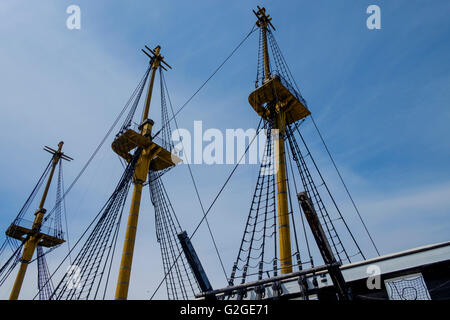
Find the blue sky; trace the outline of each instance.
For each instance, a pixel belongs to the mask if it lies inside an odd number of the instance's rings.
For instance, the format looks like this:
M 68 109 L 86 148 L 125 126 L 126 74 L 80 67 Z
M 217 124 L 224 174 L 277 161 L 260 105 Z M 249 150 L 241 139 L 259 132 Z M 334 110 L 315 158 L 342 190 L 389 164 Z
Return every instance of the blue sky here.
M 14 218 L 49 159 L 42 145 L 55 146 L 60 139 L 65 141 L 64 150 L 76 160 L 65 166 L 65 182 L 70 183 L 99 142 L 130 95 L 145 70 L 147 59 L 140 51 L 144 44 L 162 46 L 163 55 L 174 68 L 166 76 L 174 108 L 180 107 L 251 29 L 255 20 L 252 10 L 257 4 L 265 6 L 273 18 L 276 38 L 295 78 L 380 250 L 384 254 L 432 243 L 448 241 L 450 198 L 449 142 L 450 102 L 450 26 L 448 1 L 358 1 L 163 1 L 39 1 L 3 0 L 0 5 L 0 82 L 2 138 L 0 144 L 4 154 L 0 159 L 0 226 L 5 229 Z M 259 120 L 247 102 L 256 75 L 257 37 L 255 32 L 227 64 L 180 114 L 178 126 L 191 130 L 194 120 L 202 120 L 204 128 L 255 128 Z M 210 222 L 229 273 L 241 238 L 258 167 L 247 165 L 240 168 L 211 213 Z M 68 197 L 67 204 L 72 238 L 76 238 L 105 201 L 121 173 L 121 165 L 109 147 L 109 141 Z M 135 286 L 130 295 L 135 298 L 149 298 L 162 274 L 158 245 L 155 240 L 153 213 L 148 197 L 144 197 L 133 275 Z M 182 165 L 167 176 L 166 185 L 182 224 L 190 232 L 202 216 L 186 166 Z M 311 125 L 308 121 L 304 130 L 313 151 L 326 177 L 345 210 L 345 215 L 370 257 L 374 254 Z M 232 166 L 193 165 L 193 170 L 205 207 L 209 205 Z M 193 242 L 215 287 L 225 286 L 225 282 L 206 228 L 202 227 Z M 81 7 L 81 30 L 68 30 L 66 8 L 73 3 Z M 372 3 L 381 7 L 381 30 L 368 30 L 366 9 Z M 32 297 L 36 287 L 31 266 L 22 297 Z M 150 113 L 159 126 L 158 105 L 154 99 Z M 55 267 L 65 249 L 49 258 L 50 268 Z M 1 287 L 0 298 L 8 298 L 7 289 Z

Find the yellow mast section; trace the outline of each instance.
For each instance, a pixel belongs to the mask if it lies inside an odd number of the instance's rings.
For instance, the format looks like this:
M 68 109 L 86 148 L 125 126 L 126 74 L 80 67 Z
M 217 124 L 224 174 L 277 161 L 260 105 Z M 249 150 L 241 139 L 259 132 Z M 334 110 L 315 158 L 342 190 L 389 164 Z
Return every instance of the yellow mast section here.
M 155 143 L 151 141 L 152 126 L 154 122 L 148 118 L 155 76 L 156 72 L 159 67 L 166 69 L 160 64 L 162 63 L 171 68 L 164 60 L 164 58 L 160 53 L 161 48 L 159 45 L 153 50 L 146 46 L 151 53 L 151 55 L 143 50 L 146 55 L 150 57 L 152 65 L 151 77 L 147 92 L 142 121 L 139 134 L 132 130 L 128 130 L 120 136 L 114 141 L 112 146 L 113 150 L 128 161 L 131 161 L 131 156 L 128 152 L 137 146 L 143 149 L 137 161 L 133 177 L 134 188 L 129 213 L 118 278 L 115 295 L 115 300 L 127 300 L 128 293 L 131 271 L 135 242 L 143 184 L 146 182 L 150 166 L 154 170 L 160 170 L 178 163 L 180 159 L 173 155 L 167 150 Z
M 263 45 L 264 71 L 264 77 L 263 84 L 250 94 L 249 98 L 249 102 L 258 114 L 266 120 L 274 120 L 274 129 L 278 129 L 278 135 L 274 136 L 275 148 L 277 200 L 279 243 L 281 274 L 292 273 L 292 260 L 290 230 L 290 226 L 286 169 L 285 140 L 286 125 L 302 118 L 310 114 L 306 107 L 283 85 L 278 75 L 271 76 L 267 37 L 268 28 L 276 29 L 272 25 L 270 16 L 266 14 L 265 8 L 258 7 L 258 12 L 253 11 L 257 18 L 256 25 L 261 29 Z M 274 110 L 268 110 L 267 105 L 275 103 Z
M 61 152 L 63 141 L 59 142 L 57 151 L 47 147 L 47 149 L 52 150 L 53 158 L 51 170 L 38 208 L 35 214 L 35 218 L 31 230 L 21 227 L 13 225 L 7 230 L 7 235 L 18 239 L 22 239 L 22 236 L 25 235 L 23 252 L 20 260 L 21 262 L 9 299 L 12 300 L 17 300 L 19 296 L 28 266 L 33 256 L 37 246 L 40 244 L 48 247 L 60 244 L 64 242 L 64 240 L 55 238 L 49 235 L 44 234 L 40 232 L 44 216 L 46 212 L 44 206 L 54 173 L 56 166 L 61 158 L 70 159 Z

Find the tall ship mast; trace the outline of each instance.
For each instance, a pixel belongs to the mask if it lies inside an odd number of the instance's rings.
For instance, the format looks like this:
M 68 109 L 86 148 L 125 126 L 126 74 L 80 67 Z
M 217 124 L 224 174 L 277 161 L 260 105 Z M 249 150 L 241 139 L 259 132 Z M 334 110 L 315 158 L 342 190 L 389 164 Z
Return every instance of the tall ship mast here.
M 248 102 L 260 118 L 266 135 L 266 143 L 250 208 L 240 246 L 226 287 L 198 294 L 197 298 L 228 300 L 295 299 L 343 300 L 364 299 L 428 300 L 432 291 L 436 298 L 450 297 L 448 289 L 443 289 L 449 279 L 445 274 L 450 264 L 450 242 L 435 244 L 385 256 L 381 255 L 342 179 L 345 189 L 360 219 L 372 246 L 378 257 L 368 260 L 345 218 L 344 214 L 323 175 L 302 132 L 302 127 L 309 118 L 325 147 L 325 143 L 275 39 L 272 19 L 265 8 L 259 7 L 253 12 L 257 19 L 256 26 L 259 30 L 259 48 L 255 89 L 248 97 Z M 427 288 L 424 277 L 428 278 L 428 285 L 439 285 Z M 299 238 L 303 232 L 304 242 Z
M 38 272 L 38 288 L 40 292 L 40 298 L 46 300 L 50 296 L 52 289 L 52 284 L 49 278 L 49 273 L 43 248 L 49 248 L 53 249 L 59 246 L 65 242 L 61 219 L 61 198 L 62 160 L 71 161 L 73 159 L 62 152 L 62 147 L 64 143 L 60 141 L 56 150 L 46 146 L 44 150 L 52 154 L 52 158 L 31 194 L 16 218 L 6 231 L 6 236 L 20 241 L 20 245 L 16 247 L 13 257 L 16 256 L 15 262 L 11 259 L 2 267 L 3 272 L 10 262 L 13 266 L 19 262 L 19 267 L 9 299 L 14 300 L 18 299 L 21 291 L 23 282 L 29 265 L 32 261 L 34 255 L 37 250 Z M 50 223 L 44 224 L 50 215 L 46 215 L 47 211 L 44 207 L 48 195 L 55 171 L 58 165 L 60 169 L 58 176 L 56 207 L 56 218 L 55 223 Z M 46 177 L 47 179 L 38 207 L 34 214 L 34 219 L 32 223 L 22 218 L 23 217 L 43 183 Z
M 126 231 L 115 297 L 116 300 L 123 300 L 127 298 L 131 271 L 135 240 L 138 223 L 138 219 L 143 185 L 146 181 L 151 165 L 155 173 L 170 167 L 181 161 L 176 156 L 171 155 L 169 151 L 151 140 L 152 129 L 154 122 L 148 118 L 155 76 L 162 63 L 171 68 L 164 60 L 160 53 L 161 48 L 158 46 L 153 50 L 149 49 L 152 55 L 149 55 L 151 60 L 151 75 L 141 123 L 139 127 L 140 134 L 130 128 L 125 132 L 118 135 L 117 139 L 113 142 L 112 147 L 115 152 L 129 163 L 133 161 L 134 158 L 135 164 L 133 176 L 133 183 L 134 187 Z M 128 152 L 136 148 L 134 156 Z
M 352 299 L 339 267 L 345 258 L 350 259 L 327 208 L 306 161 L 304 153 L 299 146 L 296 133 L 304 141 L 300 133 L 299 126 L 311 113 L 304 98 L 294 87 L 293 78 L 271 31 L 275 29 L 265 8 L 258 7 L 258 11 L 253 11 L 257 19 L 256 24 L 260 32 L 259 60 L 255 90 L 248 96 L 248 102 L 260 118 L 266 133 L 266 144 L 252 201 L 250 210 L 238 254 L 232 270 L 228 288 L 213 291 L 213 295 L 219 295 L 225 299 L 236 295 L 241 300 L 249 287 L 253 287 L 257 299 L 261 299 L 267 295 L 266 284 L 279 285 L 281 280 L 297 276 L 300 285 L 298 293 L 308 299 L 305 265 L 310 264 L 312 273 L 327 269 L 336 290 L 337 297 L 341 300 Z M 309 253 L 309 261 L 302 260 L 295 222 L 293 203 L 298 203 L 300 213 L 303 212 L 325 265 L 315 267 L 311 253 Z M 309 150 L 307 150 L 310 159 L 330 197 L 334 200 Z M 304 191 L 298 192 L 294 167 L 300 180 Z M 281 287 L 271 291 L 271 297 L 280 296 Z M 357 254 L 363 256 L 358 244 L 355 239 Z M 273 66 L 270 59 L 269 46 L 272 50 L 272 56 L 275 61 Z M 292 197 L 292 182 L 295 187 L 296 197 Z M 337 206 L 336 210 L 344 223 L 346 223 Z M 256 277 L 256 281 L 248 281 L 252 276 Z M 240 279 L 240 285 L 235 285 L 236 279 Z M 292 232 L 295 236 L 295 242 L 291 237 Z M 272 238 L 275 242 L 268 244 Z

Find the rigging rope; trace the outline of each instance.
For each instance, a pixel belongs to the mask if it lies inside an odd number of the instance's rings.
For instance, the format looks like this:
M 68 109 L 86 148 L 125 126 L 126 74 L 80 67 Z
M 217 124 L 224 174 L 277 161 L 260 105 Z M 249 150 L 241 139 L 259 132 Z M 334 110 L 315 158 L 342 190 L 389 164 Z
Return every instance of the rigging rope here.
M 214 71 L 202 84 L 194 93 L 173 115 L 169 120 L 169 122 L 173 120 L 189 103 L 213 77 L 234 54 L 249 37 L 256 29 L 256 25 L 253 25 L 253 26 L 250 31 L 244 38 L 233 50 L 226 58 Z M 161 132 L 161 128 L 153 137 L 153 138 L 157 136 Z
M 322 185 L 324 185 L 329 196 L 339 216 L 339 219 L 343 222 L 346 229 L 350 236 L 358 251 L 357 255 L 359 253 L 364 260 L 365 256 L 360 247 L 349 227 L 340 210 L 335 200 L 318 167 L 300 131 L 297 123 L 293 123 L 294 126 L 303 143 L 304 146 L 316 170 L 322 182 Z M 346 256 L 350 263 L 350 258 L 345 251 Z M 338 240 L 340 241 L 339 237 Z
M 33 189 L 30 195 L 27 199 L 25 203 L 19 212 L 13 223 L 15 224 L 24 216 L 34 199 L 36 195 L 43 183 L 46 177 L 47 177 L 52 165 L 53 158 L 51 158 L 48 163 L 44 171 Z
M 21 250 L 24 244 L 22 242 L 12 254 L 5 264 L 0 269 L 0 286 L 2 286 L 20 260 L 21 254 Z M 7 269 L 8 267 L 9 265 L 9 269 Z
M 200 288 L 194 277 L 193 273 L 185 258 L 182 254 L 183 252 L 177 236 L 182 230 L 165 188 L 160 177 L 151 179 L 149 185 L 151 200 L 155 209 L 155 220 L 157 236 L 157 240 L 161 247 L 161 252 L 163 260 L 164 271 L 169 274 L 166 284 L 168 296 L 169 300 L 174 299 L 186 299 L 194 297 L 196 290 L 199 292 Z M 169 271 L 168 269 L 173 262 L 176 267 Z M 176 260 L 177 255 L 181 255 L 181 259 Z M 153 175 L 156 173 L 151 171 L 149 174 Z M 176 278 L 178 281 L 178 287 L 176 284 Z M 194 283 L 196 287 L 194 290 Z
M 52 163 L 53 158 L 51 158 L 35 186 L 16 217 L 10 226 L 15 229 L 19 225 L 21 220 L 28 211 L 29 207 L 33 202 L 45 179 L 48 175 L 50 171 Z M 7 241 L 12 251 L 15 252 L 19 246 L 18 241 L 9 237 L 8 236 Z
M 345 183 L 341 174 L 326 144 L 322 135 L 319 130 L 313 117 L 311 116 L 312 121 L 321 140 L 330 159 L 340 179 L 340 180 L 344 187 L 348 196 L 351 201 L 354 208 L 372 244 L 374 248 L 378 255 L 380 257 L 380 253 L 367 227 L 357 207 L 355 202 L 348 189 L 346 183 Z
M 65 199 L 67 195 L 76 184 L 97 154 L 119 121 L 122 116 L 128 108 L 133 99 L 137 96 L 127 117 L 121 128 L 122 131 L 131 125 L 131 119 L 134 114 L 141 95 L 149 74 L 151 67 L 149 66 L 146 70 L 142 78 L 129 99 L 101 141 L 85 164 L 70 185 L 67 190 L 64 190 L 61 173 L 61 181 L 58 185 L 61 183 L 62 195 L 57 198 L 56 204 L 48 214 L 44 217 L 43 222 L 44 223 L 50 218 L 52 214 L 56 212 L 57 220 L 61 221 L 60 216 L 61 207 L 63 204 L 66 224 L 66 231 L 68 231 L 67 222 L 67 217 L 65 209 Z M 94 222 L 101 212 L 94 218 L 94 219 L 84 232 L 73 248 L 70 248 L 70 244 L 68 242 L 68 253 L 52 275 L 51 278 L 61 266 L 64 261 L 69 257 L 70 263 L 72 264 L 71 252 L 78 244 Z M 55 246 L 42 253 L 37 255 L 37 256 L 32 262 L 39 258 L 43 257 L 56 248 Z M 40 289 L 38 293 L 34 298 L 39 294 L 42 294 Z M 47 172 L 51 164 L 50 160 Z M 62 170 L 61 165 L 59 170 Z M 62 233 L 62 226 L 61 228 L 60 227 Z
M 64 198 L 62 201 L 62 203 L 65 223 L 66 239 L 68 250 L 69 254 L 71 249 L 70 243 L 69 232 L 67 217 L 66 203 Z M 61 180 L 62 194 L 66 193 L 65 192 L 64 185 L 64 178 L 62 174 L 61 176 Z M 70 254 L 69 255 L 69 261 L 71 265 L 72 261 Z M 62 161 L 60 164 L 62 171 Z
M 228 283 L 228 277 L 217 245 L 213 234 L 208 220 L 206 219 L 205 215 L 205 211 L 199 192 L 191 167 L 189 162 L 187 162 L 188 169 L 190 176 L 192 182 L 196 193 L 197 198 L 199 202 L 203 215 L 205 218 L 206 224 L 214 246 L 217 255 L 223 272 L 226 280 Z M 172 115 L 174 111 L 171 102 L 170 97 L 168 91 L 167 93 L 169 103 L 172 113 Z M 176 118 L 174 118 L 176 128 L 179 132 L 179 128 L 178 123 Z M 162 77 L 164 85 L 167 88 L 166 82 L 164 77 Z M 184 149 L 183 140 L 182 142 L 181 140 L 183 151 Z
M 21 249 L 25 243 L 18 244 L 19 241 L 10 237 L 7 237 L 0 250 L 0 255 L 3 253 L 7 243 L 10 247 L 13 253 L 3 266 L 0 269 L 0 286 L 4 283 L 20 260 L 21 253 Z M 16 217 L 10 226 L 12 229 L 12 233 L 20 225 L 23 218 L 28 211 L 29 207 L 33 202 L 38 192 L 43 184 L 45 179 L 48 175 L 52 166 L 53 156 L 49 161 L 46 167 L 38 180 L 31 193 L 27 199 Z M 9 269 L 6 268 L 10 265 Z
M 133 98 L 136 94 L 136 96 L 128 114 L 121 128 L 116 136 L 116 137 L 131 127 L 133 119 L 139 103 L 148 78 L 149 74 L 151 70 L 151 66 L 153 62 L 153 58 L 149 64 L 143 78 L 141 80 L 138 86 L 134 92 L 132 96 Z
M 364 228 L 364 229 L 370 240 L 372 245 L 379 256 L 381 255 L 375 243 L 371 234 L 368 229 L 366 224 L 355 202 L 352 197 L 346 184 L 332 156 L 330 151 L 327 146 L 323 137 L 312 115 L 311 114 L 311 119 L 315 128 L 328 155 L 350 200 L 354 209 L 358 216 Z M 300 90 L 295 80 L 283 55 L 271 30 L 269 29 L 268 35 L 274 59 L 276 63 L 277 69 L 288 81 L 290 85 L 294 84 L 297 91 L 301 96 Z
M 264 260 L 265 256 L 266 238 L 274 238 L 274 248 L 275 252 L 274 257 L 270 262 L 272 264 L 274 275 L 277 271 L 276 237 L 273 236 L 276 234 L 276 209 L 274 171 L 274 155 L 272 151 L 273 146 L 272 131 L 272 125 L 269 121 L 265 121 L 264 128 L 266 131 L 266 142 L 255 188 L 244 232 L 238 254 L 231 273 L 229 284 L 233 285 L 238 270 L 242 271 L 242 275 L 237 277 L 241 278 L 241 283 L 245 283 L 247 278 L 249 269 L 258 267 L 258 280 L 261 280 L 264 272 L 264 264 L 268 264 Z M 259 260 L 258 264 L 253 266 L 249 260 Z M 273 228 L 272 234 L 266 234 L 267 228 Z M 257 229 L 257 228 L 262 222 L 264 227 Z M 268 227 L 267 223 L 270 219 L 271 224 Z M 256 256 L 252 256 L 252 252 L 256 252 Z M 245 264 L 239 268 L 240 262 Z M 272 217 L 268 219 L 269 213 Z M 243 259 L 240 255 L 244 255 Z
M 302 226 L 308 253 L 309 259 L 310 259 L 311 267 L 312 268 L 314 267 L 314 263 L 310 248 L 309 241 L 307 235 L 306 228 L 301 206 L 299 202 L 298 203 L 299 209 L 299 213 L 301 218 Z M 292 164 L 292 161 L 289 161 L 289 165 L 290 169 L 293 179 L 295 194 L 296 194 L 300 193 L 298 191 L 297 184 L 296 182 Z M 288 158 L 291 159 L 291 155 L 290 150 L 291 149 L 287 148 Z
M 225 188 L 241 162 L 247 153 L 250 147 L 258 135 L 260 130 L 262 119 L 261 119 L 258 125 L 255 135 L 252 139 L 237 163 L 231 171 L 221 188 L 206 211 L 205 214 L 197 225 L 189 239 L 191 239 L 194 237 L 196 233 L 218 199 Z M 158 285 L 154 292 L 150 298 L 151 301 L 165 280 L 168 275 L 166 272 L 163 278 Z M 172 264 L 169 271 L 173 268 L 174 264 Z M 176 260 L 178 260 L 181 254 L 177 256 Z
M 292 219 L 292 226 L 294 233 L 294 241 L 296 248 L 296 253 L 295 251 L 292 255 L 293 258 L 295 255 L 297 262 L 297 266 L 300 272 L 303 269 L 300 252 L 295 221 L 293 211 L 294 211 L 292 201 L 291 189 L 289 177 L 289 172 L 286 167 L 286 179 L 287 191 L 289 203 L 289 214 Z M 293 175 L 292 178 L 295 183 L 295 178 Z M 290 159 L 288 159 L 290 164 L 291 163 Z
M 350 259 L 337 232 L 333 222 L 331 218 L 314 181 L 309 170 L 304 157 L 297 143 L 290 126 L 286 126 L 286 134 L 292 154 L 300 175 L 304 189 L 313 203 L 314 207 L 318 212 L 318 216 L 328 236 L 328 239 L 333 250 L 339 261 L 341 262 L 346 259 L 350 263 Z M 341 257 L 341 253 L 344 253 L 345 258 Z M 312 156 L 308 153 L 308 157 Z
M 111 133 L 114 129 L 122 116 L 128 108 L 131 102 L 140 88 L 146 80 L 148 76 L 149 69 L 147 69 L 142 79 L 125 105 L 116 118 L 111 126 L 108 130 L 106 134 L 100 142 L 85 164 L 62 196 L 61 199 L 63 200 L 72 189 L 77 182 L 81 177 L 101 148 L 108 138 Z M 48 219 L 55 210 L 55 206 L 47 215 L 44 219 L 44 223 Z
M 117 225 L 114 232 L 113 239 L 112 244 L 113 242 L 112 249 L 110 245 L 110 249 L 108 253 L 108 257 L 106 259 L 107 262 L 110 253 L 110 251 L 113 255 L 116 249 L 117 241 L 120 228 L 121 221 L 121 217 L 119 217 L 117 221 Z M 108 288 L 109 280 L 111 272 L 112 266 L 114 260 L 113 257 L 110 260 L 107 277 L 106 277 L 103 295 L 102 299 L 105 300 L 107 288 Z M 106 267 L 107 263 L 105 263 L 104 268 Z M 104 271 L 103 269 L 102 274 L 103 276 Z M 97 289 L 97 291 L 100 287 L 100 285 Z M 97 296 L 97 292 L 96 293 Z
M 59 168 L 58 172 L 58 176 L 56 189 L 55 212 L 53 220 L 53 223 L 49 223 L 50 227 L 54 230 L 54 236 L 60 239 L 64 239 L 64 237 L 62 229 L 62 214 L 63 206 L 62 208 L 63 203 L 61 199 L 62 185 L 62 159 L 60 159 L 58 163 Z
M 53 292 L 54 288 L 52 281 L 50 279 L 50 274 L 47 263 L 45 257 L 43 253 L 43 249 L 41 246 L 37 246 L 37 252 L 38 260 L 37 258 L 38 270 L 38 280 L 39 300 L 50 300 L 51 293 Z
M 89 225 L 80 238 L 71 250 L 74 250 L 83 237 L 94 223 L 98 221 L 74 261 L 74 263 L 67 271 L 53 292 L 51 298 L 54 299 L 88 299 L 92 293 L 95 300 L 102 283 L 103 275 L 110 256 L 111 248 L 114 242 L 114 237 L 110 241 L 112 233 L 116 234 L 119 226 L 118 222 L 122 215 L 126 199 L 131 182 L 135 166 L 141 150 L 139 148 L 135 153 L 132 160 L 128 165 L 112 195 L 105 204 L 99 213 Z M 57 268 L 50 278 L 51 279 L 70 254 L 70 251 Z M 108 247 L 108 252 L 105 259 L 104 254 Z M 95 293 L 91 292 L 96 285 Z M 103 264 L 102 271 L 99 271 Z

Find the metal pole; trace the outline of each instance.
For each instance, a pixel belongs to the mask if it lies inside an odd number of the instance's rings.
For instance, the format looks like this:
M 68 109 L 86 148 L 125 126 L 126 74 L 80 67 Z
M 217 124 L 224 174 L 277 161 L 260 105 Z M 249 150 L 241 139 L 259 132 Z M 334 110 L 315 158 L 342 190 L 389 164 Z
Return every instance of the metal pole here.
M 233 286 L 229 286 L 225 288 L 213 290 L 208 292 L 203 292 L 195 295 L 196 298 L 200 298 L 212 295 L 224 294 L 231 293 L 234 291 L 242 290 L 242 289 L 246 290 L 270 283 L 291 279 L 309 274 L 313 274 L 324 271 L 328 270 L 328 266 L 320 266 L 312 268 L 294 272 L 290 274 L 282 275 L 264 279 L 237 285 Z
M 150 104 L 151 102 L 153 88 L 156 71 L 160 64 L 160 59 L 159 61 L 160 53 L 160 46 L 158 46 L 154 49 L 155 54 L 152 65 L 152 72 L 146 99 L 143 115 L 142 120 L 142 124 L 148 117 Z
M 125 300 L 127 299 L 132 263 L 135 242 L 141 198 L 142 190 L 142 182 L 135 182 L 134 185 L 133 195 L 130 209 L 129 214 L 121 262 L 115 296 L 115 300 Z
M 278 138 L 275 138 L 276 174 L 277 196 L 278 220 L 280 255 L 281 274 L 292 273 L 292 258 L 291 249 L 290 228 L 289 211 L 287 190 L 286 167 L 286 162 L 284 141 L 285 123 L 284 118 L 285 114 L 280 110 L 277 114 L 277 118 Z
M 267 40 L 267 24 L 263 27 L 262 27 L 263 47 L 264 67 L 264 79 L 265 81 L 269 79 L 270 77 L 269 57 L 268 51 Z

